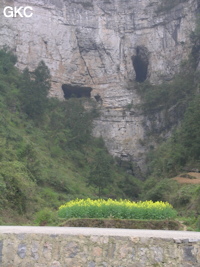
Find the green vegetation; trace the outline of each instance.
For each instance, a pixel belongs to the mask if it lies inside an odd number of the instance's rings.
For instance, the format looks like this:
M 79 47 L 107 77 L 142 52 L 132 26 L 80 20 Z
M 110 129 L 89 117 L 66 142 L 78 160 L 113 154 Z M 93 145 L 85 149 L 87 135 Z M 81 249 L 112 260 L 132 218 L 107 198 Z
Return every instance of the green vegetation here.
M 177 183 L 177 182 L 168 178 L 172 177 L 187 169 L 191 170 L 195 169 L 200 170 L 200 139 L 199 141 L 200 125 L 199 121 L 200 113 L 200 97 L 198 94 L 190 103 L 181 126 L 175 131 L 170 139 L 160 145 L 156 150 L 151 152 L 148 158 L 149 176 L 144 185 L 144 190 L 140 197 L 145 200 L 150 199 L 154 201 L 162 200 L 170 203 L 179 211 L 179 215 L 183 216 L 187 215 L 197 219 L 200 212 L 199 208 L 200 204 L 199 185 L 193 184 L 186 185 Z M 196 230 L 194 222 L 191 229 Z
M 148 171 L 146 180 L 143 185 L 143 189 L 139 199 L 146 200 L 161 201 L 166 201 L 173 205 L 178 211 L 179 216 L 190 216 L 182 221 L 189 229 L 198 230 L 199 225 L 200 203 L 199 184 L 181 184 L 169 178 L 173 177 L 183 172 L 195 170 L 200 170 L 200 97 L 199 93 L 200 83 L 200 76 L 197 67 L 200 60 L 199 54 L 200 50 L 200 20 L 197 16 L 197 25 L 195 31 L 190 34 L 192 45 L 191 53 L 187 61 L 183 63 L 178 74 L 169 82 L 164 82 L 159 85 L 153 85 L 147 82 L 137 84 L 137 88 L 138 92 L 141 97 L 142 103 L 138 108 L 142 110 L 148 120 L 152 124 L 146 137 L 142 142 L 146 145 L 153 140 L 156 140 L 158 146 L 156 149 L 152 146 L 147 157 L 147 161 Z M 171 129 L 174 127 L 171 137 L 165 140 L 161 137 L 161 133 L 165 133 Z M 161 130 L 155 127 L 159 115 L 162 119 L 162 126 Z M 170 119 L 173 115 L 173 120 Z
M 58 217 L 56 211 L 51 211 L 53 210 L 49 208 L 45 208 L 39 211 L 35 214 L 35 218 L 34 223 L 37 225 L 42 226 L 51 225 L 49 226 L 56 225 L 54 226 L 58 225 L 59 221 L 58 222 Z
M 195 225 L 198 231 L 200 231 L 200 217 L 199 215 L 196 221 L 196 225 Z
M 161 200 L 163 201 L 167 201 L 175 207 L 178 212 L 179 216 L 184 216 L 189 215 L 187 216 L 197 217 L 200 212 L 199 203 L 200 205 L 200 199 L 199 195 L 200 189 L 200 185 L 192 184 L 179 184 L 175 181 L 174 180 L 165 178 L 158 181 L 158 178 L 153 178 L 151 177 L 145 181 L 143 194 L 141 194 L 141 199 L 146 200 L 152 199 L 153 201 L 157 201 Z
M 27 114 L 29 118 L 31 118 L 35 120 L 41 120 L 42 115 L 43 116 L 48 104 L 48 97 L 47 99 L 49 89 L 50 87 L 50 73 L 47 67 L 43 61 L 41 61 L 36 69 L 33 73 L 30 73 L 28 69 L 25 69 L 22 76 L 21 94 L 20 94 L 22 102 L 22 107 L 23 111 Z
M 124 219 L 114 219 L 110 218 L 106 219 L 102 219 L 82 218 L 72 218 L 74 219 L 63 220 L 65 221 L 61 223 L 61 226 L 68 227 L 89 227 L 108 228 L 112 228 L 133 229 L 145 229 L 162 230 L 160 229 L 167 230 L 182 230 L 182 225 L 176 220 L 171 219 L 161 220 L 144 220 Z
M 28 223 L 34 220 L 36 224 L 43 224 L 55 223 L 54 212 L 62 203 L 75 198 L 97 197 L 97 192 L 92 174 L 96 174 L 100 167 L 103 184 L 97 184 L 103 197 L 126 197 L 120 186 L 125 184 L 127 176 L 122 169 L 118 168 L 113 159 L 108 153 L 101 138 L 93 138 L 91 134 L 93 120 L 98 114 L 93 100 L 72 98 L 63 102 L 47 97 L 50 86 L 50 73 L 44 62 L 40 62 L 35 71 L 31 72 L 26 68 L 22 74 L 15 66 L 17 58 L 9 51 L 4 49 L 0 51 L 0 109 L 1 115 L 0 122 L 0 206 L 1 224 Z M 106 180 L 104 176 L 110 174 L 110 178 Z M 83 108 L 86 102 L 88 109 Z M 106 171 L 103 165 L 106 161 Z M 96 177 L 101 180 L 100 174 Z
M 99 151 L 95 156 L 88 178 L 88 185 L 91 185 L 97 188 L 98 188 L 98 194 L 99 198 L 100 198 L 102 194 L 102 190 L 107 187 L 107 185 L 111 184 L 113 181 L 113 177 L 111 167 L 112 162 L 111 161 L 111 157 L 108 156 L 110 155 L 104 155 L 106 154 L 102 152 L 104 151 Z
M 169 140 L 160 145 L 158 149 L 153 153 L 149 156 L 149 169 L 150 173 L 154 175 L 154 177 L 171 177 L 182 171 L 184 167 L 191 169 L 198 168 L 200 167 L 200 130 L 200 123 L 199 119 L 200 115 L 200 97 L 198 94 L 195 99 L 191 102 L 185 114 L 181 127 L 177 129 Z
M 147 139 L 155 137 L 156 139 L 160 134 L 159 130 L 154 127 L 154 120 L 159 113 L 162 118 L 162 123 L 161 121 L 163 131 L 168 129 L 182 121 L 181 125 L 174 131 L 171 137 L 166 141 L 161 140 L 161 144 L 156 150 L 149 153 L 148 159 L 149 175 L 159 179 L 172 177 L 182 171 L 184 167 L 193 168 L 199 168 L 200 154 L 200 140 L 199 136 L 200 128 L 200 123 L 199 119 L 200 115 L 200 98 L 199 94 L 200 78 L 199 72 L 197 69 L 197 65 L 199 61 L 200 43 L 200 19 L 198 16 L 196 30 L 191 33 L 192 50 L 188 60 L 183 63 L 178 74 L 169 82 L 164 82 L 159 85 L 153 85 L 147 82 L 137 84 L 137 90 L 142 100 L 142 104 L 139 106 L 152 124 Z M 171 116 L 173 116 L 174 124 L 171 121 Z
M 187 108 L 187 103 L 192 99 L 195 92 L 196 86 L 194 82 L 195 75 L 194 71 L 188 63 L 185 63 L 182 67 L 182 69 L 179 74 L 175 76 L 171 82 L 165 82 L 160 85 L 153 85 L 148 82 L 140 83 L 137 84 L 137 90 L 143 101 L 142 108 L 145 114 L 156 112 L 163 110 L 167 110 L 172 107 L 175 106 L 183 111 Z
M 118 201 L 110 199 L 106 200 L 100 199 L 96 200 L 86 199 L 87 200 L 81 199 L 75 199 L 77 200 L 67 202 L 65 205 L 60 206 L 58 213 L 59 217 L 67 219 L 70 218 L 107 218 L 130 219 L 156 219 L 154 220 L 172 218 L 176 217 L 176 212 L 170 204 L 166 202 L 167 203 L 161 202 L 163 201 L 153 203 L 152 201 L 138 202 L 132 202 L 128 200 L 120 200 Z

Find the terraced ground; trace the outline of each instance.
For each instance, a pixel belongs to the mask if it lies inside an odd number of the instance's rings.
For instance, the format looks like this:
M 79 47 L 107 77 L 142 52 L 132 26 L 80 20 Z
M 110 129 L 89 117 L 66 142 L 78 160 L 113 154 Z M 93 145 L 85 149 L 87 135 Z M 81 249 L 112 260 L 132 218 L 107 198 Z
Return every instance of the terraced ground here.
M 183 184 L 200 184 L 200 173 L 194 172 L 188 172 L 188 173 L 177 176 L 173 178 L 172 179 L 177 181 L 178 183 Z

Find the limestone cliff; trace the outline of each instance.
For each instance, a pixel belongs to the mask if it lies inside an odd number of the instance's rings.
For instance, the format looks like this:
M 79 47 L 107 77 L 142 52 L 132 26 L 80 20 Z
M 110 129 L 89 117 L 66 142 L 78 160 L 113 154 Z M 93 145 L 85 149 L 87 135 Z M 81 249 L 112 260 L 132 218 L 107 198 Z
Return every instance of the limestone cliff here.
M 7 45 L 15 51 L 18 57 L 18 68 L 23 69 L 27 66 L 31 69 L 35 68 L 39 61 L 43 59 L 50 69 L 52 77 L 52 87 L 50 95 L 62 99 L 71 95 L 71 90 L 75 89 L 78 95 L 90 96 L 96 99 L 102 114 L 95 122 L 94 135 L 103 137 L 109 150 L 112 154 L 125 160 L 135 161 L 141 167 L 144 161 L 145 148 L 140 143 L 145 134 L 145 128 L 143 124 L 143 115 L 136 110 L 126 108 L 132 103 L 136 104 L 141 101 L 135 90 L 128 90 L 128 83 L 135 80 L 141 82 L 148 79 L 155 84 L 164 79 L 169 80 L 178 71 L 181 61 L 187 57 L 190 51 L 190 43 L 189 34 L 195 27 L 195 16 L 198 4 L 198 0 L 188 0 L 175 6 L 167 12 L 156 12 L 162 0 L 22 0 L 2 0 L 0 4 L 0 46 Z M 33 16 L 29 18 L 22 18 L 18 16 L 14 18 L 4 18 L 3 9 L 6 5 L 13 6 L 33 6 Z

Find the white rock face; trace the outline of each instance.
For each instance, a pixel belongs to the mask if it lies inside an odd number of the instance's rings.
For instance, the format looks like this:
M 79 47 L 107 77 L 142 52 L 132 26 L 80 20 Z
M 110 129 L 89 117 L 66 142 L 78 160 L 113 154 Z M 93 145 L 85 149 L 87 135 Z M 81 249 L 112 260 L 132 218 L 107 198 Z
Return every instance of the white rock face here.
M 178 71 L 181 61 L 187 57 L 190 51 L 190 43 L 189 34 L 195 27 L 195 12 L 197 8 L 197 0 L 189 0 L 176 6 L 167 13 L 159 13 L 155 12 L 162 0 L 55 0 L 1 0 L 0 7 L 0 46 L 7 45 L 15 51 L 18 57 L 18 66 L 21 70 L 27 67 L 34 69 L 42 58 L 50 69 L 52 77 L 52 88 L 49 96 L 65 99 L 62 89 L 63 84 L 87 86 L 93 89 L 91 93 L 93 97 L 99 94 L 102 100 L 101 105 L 101 117 L 95 121 L 94 135 L 103 137 L 110 152 L 115 156 L 134 161 L 141 167 L 144 161 L 144 149 L 140 141 L 144 136 L 143 116 L 133 109 L 127 109 L 127 105 L 140 103 L 140 99 L 135 90 L 127 90 L 127 83 L 134 80 L 138 77 L 133 66 L 133 60 L 137 54 L 139 49 L 144 48 L 148 57 L 147 72 L 147 77 L 152 83 L 157 83 L 162 79 L 168 80 Z M 34 15 L 30 18 L 22 18 L 18 16 L 14 18 L 4 18 L 3 13 L 4 6 L 32 6 Z

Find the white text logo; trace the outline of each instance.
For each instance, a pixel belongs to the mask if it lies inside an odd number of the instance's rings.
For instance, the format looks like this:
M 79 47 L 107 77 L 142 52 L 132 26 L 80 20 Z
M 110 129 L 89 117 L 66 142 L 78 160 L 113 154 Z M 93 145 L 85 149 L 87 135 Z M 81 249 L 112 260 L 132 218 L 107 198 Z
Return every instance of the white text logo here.
M 3 12 L 5 17 L 10 18 L 8 17 L 13 17 L 13 18 L 18 16 L 22 17 L 26 17 L 27 18 L 32 17 L 33 13 L 34 12 L 30 12 L 33 11 L 33 8 L 29 6 L 25 7 L 21 6 L 22 7 L 14 7 L 8 6 L 4 8 Z

